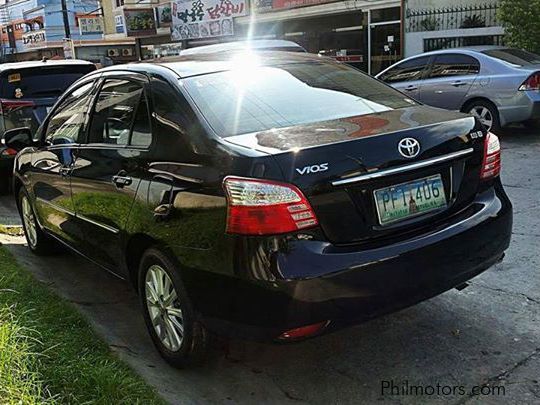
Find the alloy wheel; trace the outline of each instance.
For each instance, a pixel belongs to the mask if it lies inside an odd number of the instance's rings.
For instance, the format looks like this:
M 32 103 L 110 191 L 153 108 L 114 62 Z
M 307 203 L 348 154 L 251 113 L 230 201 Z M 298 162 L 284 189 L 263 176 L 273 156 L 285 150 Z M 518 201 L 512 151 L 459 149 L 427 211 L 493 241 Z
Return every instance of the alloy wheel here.
M 471 114 L 477 117 L 480 121 L 488 130 L 488 131 L 492 129 L 493 123 L 493 116 L 490 110 L 484 106 L 474 106 L 470 111 Z
M 158 265 L 151 265 L 147 272 L 145 279 L 145 293 L 146 303 L 151 321 L 155 331 L 162 344 L 169 350 L 175 352 L 181 348 L 184 337 L 184 319 L 179 303 L 177 294 L 171 279 L 164 269 Z
M 32 208 L 29 201 L 28 197 L 23 196 L 21 203 L 22 209 L 22 215 L 23 219 L 24 227 L 26 231 L 26 235 L 29 243 L 31 247 L 35 247 L 37 244 L 37 228 L 35 219 Z

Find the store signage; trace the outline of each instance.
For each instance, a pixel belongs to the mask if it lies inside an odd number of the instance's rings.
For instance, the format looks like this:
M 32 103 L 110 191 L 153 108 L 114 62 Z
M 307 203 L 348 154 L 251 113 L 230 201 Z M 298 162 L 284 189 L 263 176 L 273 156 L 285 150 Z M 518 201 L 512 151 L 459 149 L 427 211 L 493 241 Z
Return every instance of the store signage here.
M 128 37 L 136 37 L 156 35 L 156 20 L 153 8 L 144 8 L 139 9 L 124 9 L 124 19 L 126 32 Z
M 23 46 L 28 49 L 31 49 L 45 47 L 47 44 L 46 33 L 45 29 L 40 31 L 32 31 L 22 34 L 22 40 Z
M 34 30 L 39 31 L 43 29 L 43 16 L 38 16 L 33 18 L 27 19 L 20 19 L 12 20 L 10 24 L 1 27 L 1 32 L 0 41 L 3 43 L 9 43 L 9 47 L 16 48 L 16 41 L 22 40 L 22 38 L 25 32 L 29 32 Z
M 76 20 L 78 24 L 80 33 L 81 35 L 102 34 L 104 30 L 103 29 L 103 18 L 98 15 L 91 15 L 85 14 L 87 15 L 76 15 Z
M 124 20 L 123 15 L 116 15 L 115 18 L 115 29 L 116 33 L 125 33 L 124 24 Z
M 296 8 L 300 7 L 316 5 L 321 4 L 335 2 L 339 0 L 254 0 L 254 7 L 257 12 L 262 12 L 279 10 Z
M 172 3 L 172 19 L 171 36 L 173 40 L 182 40 L 225 36 L 234 34 L 233 21 L 233 17 L 243 16 L 247 14 L 247 7 L 246 0 L 177 0 Z
M 172 7 L 171 3 L 168 4 L 159 6 L 156 8 L 157 24 L 159 28 L 163 28 L 170 27 L 172 22 Z

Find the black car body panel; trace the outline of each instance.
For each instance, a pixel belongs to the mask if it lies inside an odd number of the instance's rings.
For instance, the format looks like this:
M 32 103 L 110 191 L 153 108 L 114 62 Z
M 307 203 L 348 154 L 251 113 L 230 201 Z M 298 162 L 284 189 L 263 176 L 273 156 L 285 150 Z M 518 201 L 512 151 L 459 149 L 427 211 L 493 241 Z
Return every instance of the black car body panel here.
M 94 104 L 106 80 L 125 80 L 141 83 L 149 110 L 148 146 L 87 143 L 88 134 L 73 143 L 52 145 L 43 140 L 53 112 L 40 128 L 36 145 L 21 152 L 17 158 L 15 188 L 25 187 L 33 200 L 40 224 L 47 232 L 122 278 L 137 282 L 138 261 L 146 247 L 157 245 L 174 255 L 191 300 L 210 330 L 271 341 L 288 329 L 330 320 L 328 330 L 411 305 L 461 284 L 499 261 L 509 244 L 512 225 L 512 207 L 498 177 L 480 182 L 485 132 L 473 117 L 417 105 L 376 113 L 222 138 L 215 134 L 179 80 L 195 68 L 198 75 L 229 63 L 222 54 L 198 60 L 183 59 L 163 65 L 139 64 L 105 69 L 76 83 L 59 102 L 59 106 L 72 91 L 93 80 L 96 94 L 90 94 Z M 247 236 L 226 233 L 228 205 L 222 182 L 226 176 L 261 179 L 293 184 L 305 194 L 317 216 L 320 226 L 279 235 Z M 373 190 L 440 173 L 448 203 L 447 207 L 382 227 L 377 221 Z M 401 139 L 414 136 L 423 147 L 414 160 L 398 154 L 397 145 Z M 322 58 L 275 53 L 265 59 L 265 64 L 298 63 Z M 366 179 L 361 176 L 411 166 L 407 171 Z M 308 172 L 302 168 L 325 163 L 327 169 Z M 416 168 L 411 163 L 428 162 L 445 156 L 445 160 Z

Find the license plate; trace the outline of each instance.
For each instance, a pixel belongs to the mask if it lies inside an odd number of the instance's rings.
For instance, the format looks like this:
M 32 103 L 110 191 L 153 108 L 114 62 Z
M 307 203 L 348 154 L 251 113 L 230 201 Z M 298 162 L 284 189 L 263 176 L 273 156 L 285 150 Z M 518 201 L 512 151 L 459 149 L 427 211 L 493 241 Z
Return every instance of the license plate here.
M 446 207 L 447 203 L 441 175 L 432 176 L 373 191 L 378 215 L 379 223 L 383 225 L 420 215 L 424 213 Z

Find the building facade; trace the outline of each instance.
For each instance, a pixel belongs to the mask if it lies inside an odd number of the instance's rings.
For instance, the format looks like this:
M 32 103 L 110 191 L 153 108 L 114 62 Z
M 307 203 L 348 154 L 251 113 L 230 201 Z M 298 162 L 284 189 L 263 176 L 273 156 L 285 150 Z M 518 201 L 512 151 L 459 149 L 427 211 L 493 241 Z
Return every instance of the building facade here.
M 454 0 L 450 1 L 440 0 L 404 0 L 404 56 L 408 57 L 424 52 L 440 49 L 479 45 L 499 45 L 503 43 L 505 31 L 497 19 L 498 0 Z
M 1 45 L 0 55 L 4 61 L 11 61 L 34 60 L 44 58 L 76 57 L 100 63 L 105 61 L 110 46 L 118 44 L 104 42 L 104 26 L 100 2 L 96 0 L 66 0 L 66 13 L 68 18 L 70 35 L 74 47 L 64 41 L 66 34 L 64 19 L 64 13 L 60 0 L 12 0 L 0 2 Z

